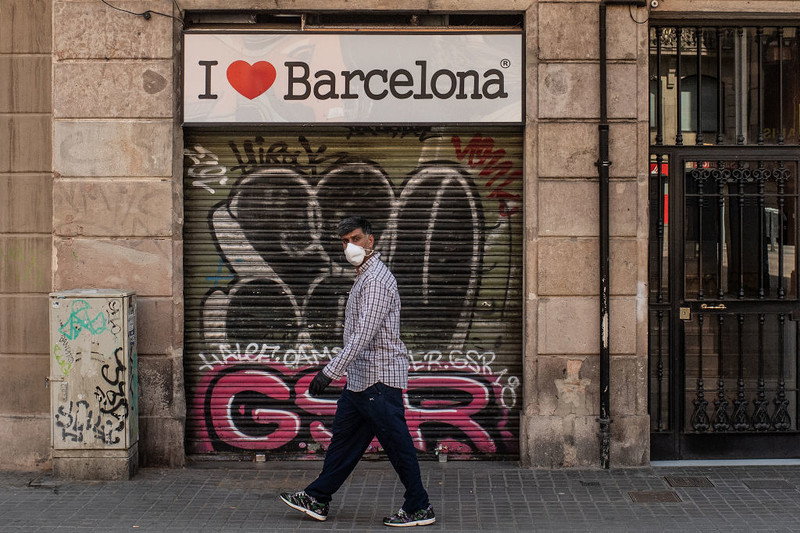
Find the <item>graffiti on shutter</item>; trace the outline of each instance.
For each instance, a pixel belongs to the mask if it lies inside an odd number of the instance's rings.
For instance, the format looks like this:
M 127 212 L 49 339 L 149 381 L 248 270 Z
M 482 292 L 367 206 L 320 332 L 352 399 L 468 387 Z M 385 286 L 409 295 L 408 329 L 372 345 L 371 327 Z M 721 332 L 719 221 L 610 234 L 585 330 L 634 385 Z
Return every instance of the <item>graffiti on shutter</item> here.
M 416 446 L 424 454 L 444 445 L 452 458 L 512 458 L 518 455 L 522 354 L 522 142 L 519 129 L 486 129 L 411 127 L 342 127 L 252 131 L 187 131 L 185 143 L 185 359 L 188 407 L 187 436 L 189 454 L 263 452 L 289 457 L 317 457 L 328 447 L 338 392 L 346 383 L 334 382 L 324 397 L 311 397 L 306 390 L 317 371 L 341 350 L 345 302 L 356 272 L 345 260 L 334 226 L 341 218 L 358 213 L 372 221 L 377 249 L 396 277 L 402 300 L 401 335 L 409 350 L 410 372 L 406 416 Z M 380 450 L 375 440 L 369 451 Z

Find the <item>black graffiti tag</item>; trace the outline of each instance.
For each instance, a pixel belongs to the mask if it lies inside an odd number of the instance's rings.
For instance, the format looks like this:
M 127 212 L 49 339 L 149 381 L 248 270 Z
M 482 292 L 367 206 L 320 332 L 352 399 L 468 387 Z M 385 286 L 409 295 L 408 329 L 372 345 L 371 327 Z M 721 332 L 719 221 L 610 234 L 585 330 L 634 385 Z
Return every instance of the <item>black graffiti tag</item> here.
M 100 415 L 94 416 L 94 412 L 90 409 L 90 405 L 86 400 L 81 400 L 75 403 L 70 401 L 68 407 L 64 405 L 59 406 L 55 418 L 55 426 L 61 428 L 61 440 L 83 443 L 87 431 L 91 431 L 96 433 L 97 429 L 100 425 Z
M 286 142 L 266 143 L 262 137 L 230 144 L 243 172 L 226 199 L 215 205 L 209 216 L 212 235 L 225 265 L 234 275 L 227 287 L 210 289 L 202 303 L 205 340 L 285 343 L 326 342 L 341 335 L 345 300 L 352 277 L 335 236 L 335 222 L 357 211 L 372 221 L 377 246 L 394 272 L 405 308 L 436 319 L 420 326 L 406 320 L 404 334 L 410 343 L 420 345 L 447 337 L 449 348 L 463 347 L 468 331 L 483 270 L 484 220 L 480 196 L 470 175 L 457 161 L 429 161 L 411 172 L 398 190 L 383 167 L 372 161 L 360 160 L 342 151 L 325 157 L 325 144 L 314 151 L 307 139 L 300 137 L 301 150 L 291 150 Z M 224 316 L 224 329 L 213 326 Z
M 119 431 L 125 427 L 125 420 L 128 414 L 128 401 L 125 395 L 125 382 L 122 378 L 124 377 L 125 367 L 120 358 L 120 354 L 124 350 L 120 347 L 115 350 L 114 355 L 115 362 L 114 375 L 110 377 L 109 372 L 111 365 L 105 363 L 101 369 L 101 373 L 104 379 L 114 389 L 104 390 L 98 385 L 94 393 L 99 403 L 99 409 L 102 413 L 107 414 L 115 418 L 118 422 L 114 430 Z
M 347 160 L 348 154 L 344 152 L 338 152 L 331 154 L 326 154 L 327 146 L 322 143 L 315 152 L 306 137 L 300 136 L 298 140 L 303 150 L 291 150 L 287 142 L 276 142 L 266 146 L 264 137 L 256 136 L 252 141 L 248 140 L 243 142 L 241 151 L 235 142 L 231 141 L 229 145 L 239 164 L 230 168 L 230 172 L 241 171 L 248 173 L 258 166 L 273 165 L 290 167 L 315 174 L 319 166 L 325 164 L 335 164 Z

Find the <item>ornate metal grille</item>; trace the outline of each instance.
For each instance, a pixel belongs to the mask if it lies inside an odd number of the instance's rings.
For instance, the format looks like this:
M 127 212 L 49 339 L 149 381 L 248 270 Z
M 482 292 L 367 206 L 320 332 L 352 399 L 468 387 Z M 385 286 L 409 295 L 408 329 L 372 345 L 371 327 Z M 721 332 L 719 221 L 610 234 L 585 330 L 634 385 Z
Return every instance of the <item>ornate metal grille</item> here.
M 786 435 L 798 432 L 798 357 L 800 306 L 797 281 L 798 199 L 798 173 L 800 169 L 800 49 L 796 27 L 678 27 L 651 27 L 651 136 L 649 290 L 650 410 L 652 435 L 675 434 L 671 446 L 681 447 L 680 440 L 705 435 Z M 735 440 L 709 441 L 724 447 Z M 748 440 L 757 457 L 760 445 Z
M 781 161 L 690 161 L 684 161 L 683 243 L 683 302 L 700 304 L 695 317 L 684 321 L 686 413 L 686 431 L 702 432 L 784 431 L 796 428 L 796 421 L 789 411 L 790 404 L 796 409 L 796 337 L 788 333 L 796 330 L 795 323 L 789 320 L 793 308 L 789 302 L 797 300 L 795 258 L 796 234 L 785 221 L 796 221 L 797 199 L 797 163 Z M 787 395 L 787 374 L 792 393 L 792 401 Z M 712 407 L 705 393 L 716 395 Z

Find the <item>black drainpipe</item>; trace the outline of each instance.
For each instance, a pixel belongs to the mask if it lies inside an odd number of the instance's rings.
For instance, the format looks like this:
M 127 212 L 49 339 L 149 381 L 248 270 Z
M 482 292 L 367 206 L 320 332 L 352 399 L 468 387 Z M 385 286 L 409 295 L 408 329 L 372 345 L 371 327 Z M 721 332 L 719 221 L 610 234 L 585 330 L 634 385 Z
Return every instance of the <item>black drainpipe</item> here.
M 602 468 L 608 469 L 610 465 L 611 420 L 610 403 L 609 300 L 609 170 L 612 163 L 609 159 L 609 127 L 607 109 L 607 40 L 606 5 L 622 5 L 646 7 L 646 0 L 602 0 L 599 6 L 600 113 L 599 134 L 599 157 L 597 162 L 599 181 L 599 227 L 600 249 L 599 253 L 600 293 L 599 299 L 600 311 L 600 415 L 599 419 L 600 459 Z

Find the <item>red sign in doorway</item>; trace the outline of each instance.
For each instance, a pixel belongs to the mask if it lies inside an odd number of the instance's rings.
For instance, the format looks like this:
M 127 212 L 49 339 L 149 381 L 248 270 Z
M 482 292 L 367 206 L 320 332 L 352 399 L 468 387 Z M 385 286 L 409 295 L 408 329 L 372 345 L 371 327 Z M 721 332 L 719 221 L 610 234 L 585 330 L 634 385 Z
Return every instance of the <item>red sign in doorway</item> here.
M 668 193 L 664 192 L 664 208 L 663 217 L 664 223 L 666 226 L 669 222 Z M 661 166 L 660 173 L 666 182 L 668 176 L 668 170 L 669 166 L 668 163 L 662 163 Z M 650 163 L 650 170 L 651 176 L 658 176 L 658 165 L 655 163 Z

